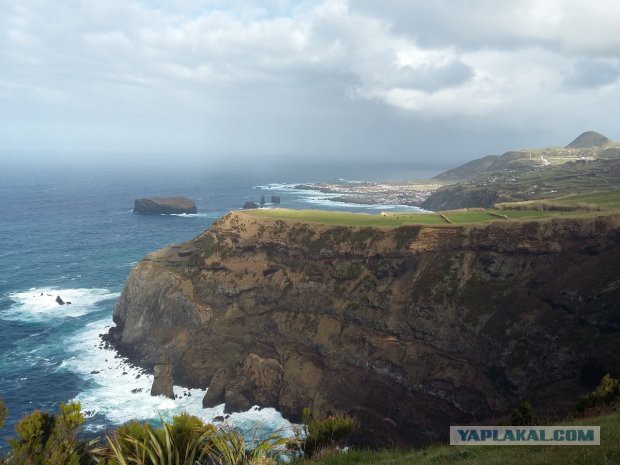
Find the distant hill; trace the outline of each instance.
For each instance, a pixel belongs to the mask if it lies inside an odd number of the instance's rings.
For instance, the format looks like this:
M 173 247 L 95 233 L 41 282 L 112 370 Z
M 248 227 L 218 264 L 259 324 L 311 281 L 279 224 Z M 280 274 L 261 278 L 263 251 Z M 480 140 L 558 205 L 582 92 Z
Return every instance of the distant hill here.
M 514 170 L 518 172 L 529 171 L 533 169 L 551 165 L 557 165 L 578 160 L 600 158 L 608 158 L 616 153 L 620 146 L 601 134 L 593 131 L 583 133 L 565 147 L 555 147 L 539 149 L 527 149 L 516 151 L 508 151 L 501 155 L 489 155 L 466 163 L 462 165 L 444 172 L 434 177 L 434 179 L 445 181 L 462 181 L 472 179 L 482 174 L 510 170 Z M 614 150 L 603 153 L 603 147 L 611 146 Z
M 598 132 L 592 131 L 588 131 L 583 133 L 565 147 L 568 148 L 577 148 L 598 147 L 603 146 L 609 143 L 611 141 L 606 137 Z
M 474 177 L 482 171 L 487 169 L 497 160 L 498 156 L 496 155 L 488 155 L 488 156 L 468 162 L 456 168 L 448 170 L 434 177 L 434 179 L 450 181 L 448 180 L 456 180 L 469 179 Z
M 620 143 L 614 142 L 599 133 L 591 131 L 582 134 L 567 146 L 506 152 L 500 156 L 486 156 L 440 174 L 435 179 L 454 183 L 437 190 L 421 204 L 422 208 L 435 211 L 442 210 L 479 207 L 484 208 L 492 207 L 496 202 L 539 199 L 556 196 L 598 191 L 620 187 Z

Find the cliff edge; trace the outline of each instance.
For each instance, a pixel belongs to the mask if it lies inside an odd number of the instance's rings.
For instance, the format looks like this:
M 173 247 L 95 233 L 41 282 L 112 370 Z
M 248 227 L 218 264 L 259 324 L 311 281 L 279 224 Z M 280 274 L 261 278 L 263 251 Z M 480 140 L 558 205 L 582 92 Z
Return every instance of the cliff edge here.
M 140 364 L 151 369 L 164 353 L 171 357 L 176 383 L 209 389 L 203 403 L 208 406 L 225 402 L 227 411 L 243 410 L 255 404 L 276 408 L 293 421 L 298 420 L 303 407 L 310 407 L 318 416 L 340 411 L 360 418 L 357 442 L 373 446 L 397 446 L 426 443 L 447 437 L 449 425 L 479 421 L 503 414 L 522 400 L 530 400 L 537 409 L 561 412 L 605 373 L 620 376 L 620 215 L 587 218 L 438 226 L 407 226 L 391 229 L 348 227 L 255 217 L 250 213 L 232 212 L 214 223 L 211 229 L 194 239 L 150 254 L 132 270 L 114 312 L 115 326 L 107 337 L 118 350 Z

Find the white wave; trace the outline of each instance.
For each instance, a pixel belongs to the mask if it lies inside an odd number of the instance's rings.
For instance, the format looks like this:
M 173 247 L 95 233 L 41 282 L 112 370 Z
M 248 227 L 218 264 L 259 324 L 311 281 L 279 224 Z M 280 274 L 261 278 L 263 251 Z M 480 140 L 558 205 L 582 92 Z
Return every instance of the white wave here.
M 299 184 L 277 183 L 269 183 L 271 184 L 254 186 L 254 189 L 269 190 L 281 190 L 293 188 L 294 186 Z
M 74 400 L 80 402 L 83 410 L 89 417 L 102 416 L 110 423 L 119 425 L 132 419 L 144 421 L 162 419 L 169 420 L 175 415 L 186 412 L 199 417 L 208 422 L 212 422 L 218 416 L 224 416 L 224 405 L 206 409 L 202 408 L 202 402 L 206 389 L 189 389 L 179 386 L 174 386 L 174 392 L 177 398 L 173 400 L 160 396 L 154 397 L 149 394 L 153 381 L 153 376 L 130 364 L 126 359 L 119 358 L 115 350 L 103 348 L 99 334 L 106 332 L 111 322 L 106 318 L 87 325 L 66 340 L 65 347 L 70 347 L 70 355 L 58 369 L 71 371 L 92 382 L 90 387 L 79 394 Z M 277 431 L 287 435 L 292 435 L 292 426 L 273 408 L 260 409 L 253 408 L 246 412 L 232 413 L 225 422 L 232 427 L 250 433 L 256 432 L 262 437 Z
M 14 302 L 9 308 L 0 315 L 1 319 L 27 321 L 43 321 L 52 318 L 77 317 L 88 313 L 94 310 L 93 305 L 106 300 L 118 298 L 120 294 L 103 288 L 94 288 L 90 289 L 78 288 L 59 289 L 51 288 L 32 288 L 27 291 L 10 293 L 6 296 Z M 61 306 L 55 301 L 58 295 L 66 304 Z
M 422 212 L 426 211 L 418 207 L 399 204 L 371 204 L 351 203 L 332 200 L 330 198 L 322 197 L 315 197 L 304 199 L 307 203 L 332 207 L 336 207 L 356 209 L 390 210 L 395 210 L 411 212 Z M 330 193 L 329 197 L 333 197 L 335 195 Z
M 174 216 L 178 217 L 195 218 L 216 218 L 220 216 L 215 212 L 210 212 L 212 213 L 203 213 L 189 214 L 185 213 L 177 214 L 161 214 L 161 216 Z
M 127 267 L 132 268 L 139 263 L 137 261 L 133 261 L 122 265 L 119 265 L 118 268 L 125 268 Z
M 311 184 L 301 183 L 273 183 L 268 185 L 256 186 L 255 185 L 254 189 L 268 190 L 288 192 L 305 193 L 309 193 L 311 192 L 316 193 L 321 191 L 309 189 L 299 189 L 296 187 L 302 185 L 306 186 Z

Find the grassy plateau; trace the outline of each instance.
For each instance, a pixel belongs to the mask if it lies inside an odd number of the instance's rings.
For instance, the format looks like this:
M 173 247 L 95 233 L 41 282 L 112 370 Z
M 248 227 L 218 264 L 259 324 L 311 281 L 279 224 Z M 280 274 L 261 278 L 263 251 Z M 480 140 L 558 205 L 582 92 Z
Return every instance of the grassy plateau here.
M 404 212 L 399 213 L 367 214 L 335 211 L 317 210 L 297 210 L 280 208 L 248 210 L 244 213 L 257 217 L 262 217 L 293 220 L 333 225 L 385 227 L 389 228 L 407 225 L 430 225 L 469 224 L 492 221 L 503 221 L 546 218 L 556 216 L 582 216 L 587 213 L 605 211 L 612 212 L 620 209 L 620 189 L 606 192 L 569 196 L 540 201 L 520 202 L 498 204 L 495 209 L 472 209 L 437 212 L 408 213 Z

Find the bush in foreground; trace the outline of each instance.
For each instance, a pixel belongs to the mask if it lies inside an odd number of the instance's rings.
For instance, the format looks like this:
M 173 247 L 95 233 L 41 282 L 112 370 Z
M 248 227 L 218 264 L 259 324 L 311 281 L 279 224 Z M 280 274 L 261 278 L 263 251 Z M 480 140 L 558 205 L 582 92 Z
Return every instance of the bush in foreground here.
M 340 441 L 353 432 L 357 426 L 355 419 L 345 415 L 332 415 L 322 419 L 315 419 L 310 409 L 306 408 L 302 412 L 303 433 L 302 446 L 304 455 L 311 457 L 317 452 L 326 449 L 332 448 L 338 445 Z
M 574 409 L 574 413 L 580 414 L 588 410 L 612 405 L 616 403 L 620 402 L 620 379 L 616 379 L 607 374 L 601 380 L 595 391 L 594 391 L 583 396 L 577 403 Z
M 17 465 L 86 465 L 96 463 L 91 449 L 92 443 L 78 440 L 78 434 L 85 419 L 80 412 L 80 403 L 61 404 L 58 414 L 45 413 L 37 410 L 21 419 L 16 426 L 17 437 L 8 441 L 12 451 L 3 460 L 2 464 Z

